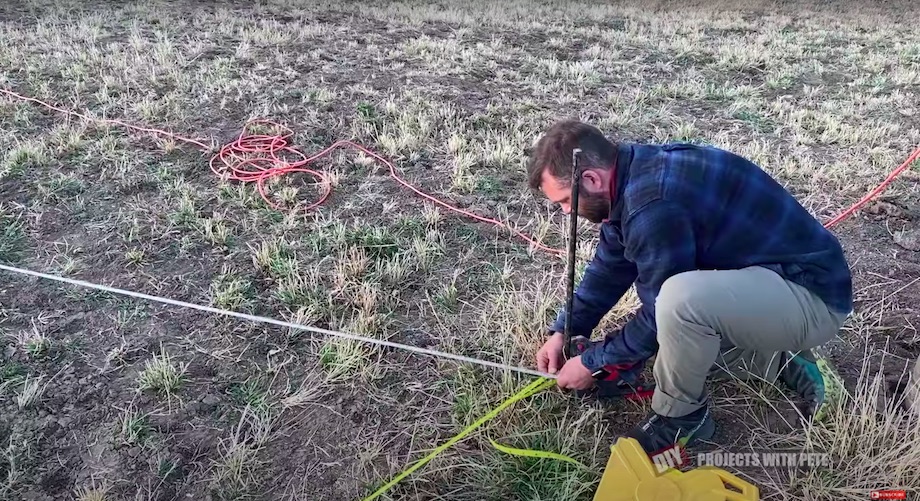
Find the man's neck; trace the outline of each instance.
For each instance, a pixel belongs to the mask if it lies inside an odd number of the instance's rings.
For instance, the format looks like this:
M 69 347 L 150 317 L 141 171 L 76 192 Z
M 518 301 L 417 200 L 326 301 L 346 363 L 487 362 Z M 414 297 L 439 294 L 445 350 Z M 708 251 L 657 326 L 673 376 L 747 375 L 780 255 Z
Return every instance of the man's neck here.
M 610 210 L 609 219 L 619 220 L 619 208 L 620 204 L 619 195 L 623 190 L 626 178 L 628 177 L 629 163 L 631 160 L 630 145 L 625 145 L 617 144 L 616 151 L 616 155 L 609 170 L 610 176 L 608 183 L 608 190 L 610 202 Z
M 611 168 L 609 169 L 610 175 L 608 182 L 608 190 L 609 198 L 611 202 L 611 206 L 615 203 L 616 195 L 618 171 L 619 149 L 619 145 L 616 143 L 614 150 L 614 157 L 612 160 Z

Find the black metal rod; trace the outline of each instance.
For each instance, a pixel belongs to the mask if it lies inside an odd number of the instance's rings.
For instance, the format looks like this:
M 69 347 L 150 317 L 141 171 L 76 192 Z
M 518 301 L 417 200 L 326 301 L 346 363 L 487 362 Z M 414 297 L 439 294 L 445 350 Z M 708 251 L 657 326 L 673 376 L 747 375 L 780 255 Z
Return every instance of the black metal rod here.
M 571 329 L 574 297 L 575 266 L 577 239 L 577 225 L 579 193 L 581 174 L 578 161 L 581 150 L 577 148 L 573 150 L 572 158 L 573 166 L 571 184 L 570 210 L 568 252 L 566 294 L 566 306 L 565 329 L 564 335 L 566 351 L 568 351 L 572 337 Z

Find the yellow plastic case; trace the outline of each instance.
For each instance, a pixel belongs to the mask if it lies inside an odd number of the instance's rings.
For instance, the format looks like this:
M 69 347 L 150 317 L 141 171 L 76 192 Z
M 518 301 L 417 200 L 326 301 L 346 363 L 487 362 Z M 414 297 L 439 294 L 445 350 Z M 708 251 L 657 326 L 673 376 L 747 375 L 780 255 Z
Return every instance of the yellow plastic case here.
M 757 487 L 724 470 L 710 466 L 702 466 L 688 472 L 683 472 L 672 468 L 661 474 L 635 439 L 622 437 L 611 448 L 611 454 L 593 501 L 759 501 L 759 491 Z

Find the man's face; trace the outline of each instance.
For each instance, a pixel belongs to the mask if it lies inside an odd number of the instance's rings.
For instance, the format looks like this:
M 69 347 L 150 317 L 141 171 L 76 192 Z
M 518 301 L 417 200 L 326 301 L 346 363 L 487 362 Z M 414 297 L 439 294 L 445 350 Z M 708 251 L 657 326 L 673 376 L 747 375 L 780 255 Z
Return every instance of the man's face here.
M 610 209 L 609 195 L 600 188 L 604 185 L 603 180 L 594 171 L 588 171 L 583 174 L 581 189 L 579 193 L 578 208 L 578 215 L 596 224 L 600 224 L 608 217 Z M 564 185 L 544 170 L 542 177 L 541 189 L 548 199 L 554 203 L 559 204 L 565 214 L 569 214 L 571 210 L 571 187 Z

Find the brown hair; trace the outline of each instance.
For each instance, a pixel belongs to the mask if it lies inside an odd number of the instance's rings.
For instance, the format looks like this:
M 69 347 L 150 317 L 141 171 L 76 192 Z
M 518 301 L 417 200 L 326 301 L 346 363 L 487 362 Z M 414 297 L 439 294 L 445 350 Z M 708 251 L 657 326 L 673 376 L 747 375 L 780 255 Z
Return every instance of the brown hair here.
M 572 168 L 572 151 L 579 147 L 582 151 L 579 161 L 581 168 L 611 169 L 616 159 L 616 145 L 605 137 L 603 133 L 595 127 L 576 120 L 562 120 L 552 125 L 539 140 L 533 149 L 527 166 L 529 187 L 535 190 L 541 186 L 543 171 L 546 170 L 564 186 L 568 186 L 571 182 Z

